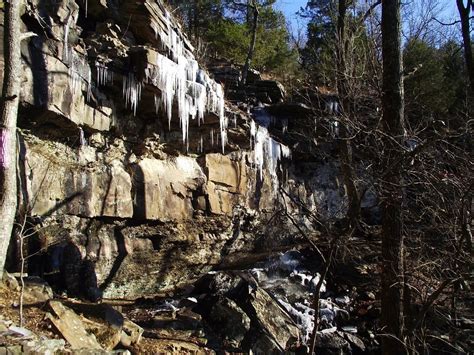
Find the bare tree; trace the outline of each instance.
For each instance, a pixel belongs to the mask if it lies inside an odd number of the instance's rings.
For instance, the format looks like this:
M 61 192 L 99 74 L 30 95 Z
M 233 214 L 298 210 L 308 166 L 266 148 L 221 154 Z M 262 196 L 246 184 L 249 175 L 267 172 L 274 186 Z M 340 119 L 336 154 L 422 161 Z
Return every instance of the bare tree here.
M 403 204 L 402 175 L 401 166 L 399 162 L 400 150 L 404 143 L 404 102 L 403 79 L 403 66 L 401 46 L 401 18 L 400 14 L 401 0 L 384 0 L 382 4 L 382 45 L 383 67 L 383 91 L 382 104 L 383 108 L 382 127 L 385 136 L 384 141 L 383 166 L 387 168 L 380 194 L 383 217 L 382 224 L 382 279 L 381 302 L 382 312 L 381 317 L 384 335 L 382 339 L 382 350 L 385 355 L 406 353 L 404 341 L 404 311 L 403 307 L 404 295 L 404 243 L 402 213 Z
M 20 26 L 20 0 L 11 0 L 5 3 L 5 26 L 4 41 L 5 63 L 3 89 L 1 101 L 0 132 L 0 274 L 3 274 L 4 265 L 15 217 L 17 204 L 16 150 L 16 131 L 20 89 L 20 82 L 21 76 L 17 74 L 21 66 L 20 43 L 21 39 Z

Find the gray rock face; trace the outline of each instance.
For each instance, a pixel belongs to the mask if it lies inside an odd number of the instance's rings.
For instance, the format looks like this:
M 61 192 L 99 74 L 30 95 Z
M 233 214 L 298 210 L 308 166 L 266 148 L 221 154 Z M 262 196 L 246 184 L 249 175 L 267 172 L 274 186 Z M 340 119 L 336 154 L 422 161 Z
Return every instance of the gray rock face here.
M 274 184 L 276 175 L 285 180 L 286 171 L 276 158 L 265 163 L 261 175 L 256 166 L 257 156 L 250 141 L 252 121 L 248 114 L 229 104 L 224 106 L 222 89 L 195 60 L 192 46 L 178 24 L 161 1 L 44 1 L 32 0 L 23 15 L 23 29 L 38 34 L 23 43 L 21 107 L 19 120 L 22 205 L 37 224 L 37 235 L 31 245 L 32 253 L 41 252 L 31 263 L 30 273 L 47 274 L 52 287 L 60 285 L 70 293 L 91 297 L 133 298 L 169 292 L 186 287 L 212 268 L 234 255 L 243 256 L 263 250 L 265 237 L 280 240 L 266 229 L 266 222 L 282 201 Z M 278 82 L 262 81 L 258 73 L 254 73 L 250 85 L 276 103 L 285 98 L 284 88 Z M 288 184 L 289 191 L 314 201 L 314 194 L 307 193 L 304 180 Z M 235 75 L 239 70 L 221 68 L 221 75 Z M 289 211 L 296 209 L 287 199 Z M 281 348 L 284 341 L 274 340 Z M 184 87 L 172 87 L 177 81 Z M 175 34 L 178 41 L 169 41 Z M 0 52 L 0 67 L 4 58 Z

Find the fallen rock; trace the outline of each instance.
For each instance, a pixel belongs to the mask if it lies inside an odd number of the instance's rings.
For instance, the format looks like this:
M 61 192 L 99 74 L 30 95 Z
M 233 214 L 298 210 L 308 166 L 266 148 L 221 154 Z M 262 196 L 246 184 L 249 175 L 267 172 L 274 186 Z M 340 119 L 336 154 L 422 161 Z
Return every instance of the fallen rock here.
M 3 275 L 2 283 L 9 289 L 15 291 L 19 290 L 19 284 L 15 277 L 7 272 L 4 272 Z
M 248 290 L 248 302 L 249 309 L 247 313 L 254 313 L 257 321 L 266 332 L 271 335 L 273 339 L 277 344 L 280 351 L 284 351 L 294 342 L 299 338 L 299 330 L 287 313 L 283 311 L 276 301 L 264 290 L 249 284 L 247 289 Z
M 23 305 L 31 305 L 41 303 L 45 303 L 53 298 L 53 292 L 50 286 L 45 281 L 38 277 L 29 277 L 24 280 L 25 286 L 23 292 Z
M 23 353 L 28 354 L 55 354 L 59 352 L 64 351 L 65 343 L 64 339 L 47 339 L 39 338 L 41 339 L 36 339 L 26 342 L 23 346 Z
M 357 350 L 358 352 L 362 352 L 362 353 L 366 351 L 366 347 L 364 343 L 358 336 L 345 332 L 339 335 L 343 336 L 347 341 L 348 341 L 351 346 L 352 350 Z
M 98 342 L 94 335 L 88 334 L 82 320 L 74 311 L 64 306 L 61 302 L 55 301 L 50 301 L 49 305 L 52 312 L 47 314 L 46 316 L 52 323 L 57 330 L 70 345 L 72 349 L 83 349 L 102 350 L 101 346 Z
M 219 320 L 223 328 L 234 326 L 232 336 L 228 337 L 228 331 L 216 330 L 217 335 L 224 333 L 223 344 L 227 341 L 234 346 L 239 342 L 244 351 L 254 351 L 262 353 L 284 352 L 301 337 L 299 330 L 290 317 L 266 291 L 258 287 L 252 279 L 244 275 L 221 272 L 213 275 L 208 275 L 200 281 L 196 290 L 205 291 L 208 296 L 201 299 L 200 308 L 209 324 Z M 233 302 L 223 301 L 225 297 Z M 249 331 L 245 331 L 249 325 L 250 320 Z
M 251 320 L 239 306 L 233 301 L 227 298 L 222 298 L 212 308 L 210 315 L 210 324 L 221 337 L 224 341 L 224 346 L 227 348 L 237 349 L 241 348 L 243 340 L 250 328 Z
M 144 331 L 144 329 L 138 325 L 131 321 L 125 318 L 122 330 L 121 339 L 121 343 L 126 346 L 125 343 L 130 345 L 137 344 L 140 342 Z
M 317 335 L 317 346 L 316 344 L 318 354 L 326 354 L 331 355 L 348 353 L 351 349 L 349 343 L 342 337 L 337 332 L 323 333 L 319 332 Z

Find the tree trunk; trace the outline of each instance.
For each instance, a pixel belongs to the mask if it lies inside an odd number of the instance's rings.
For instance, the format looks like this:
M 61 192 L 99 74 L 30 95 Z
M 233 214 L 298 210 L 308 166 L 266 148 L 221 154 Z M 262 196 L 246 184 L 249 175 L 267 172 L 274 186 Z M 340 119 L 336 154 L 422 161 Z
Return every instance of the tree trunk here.
M 17 74 L 21 69 L 20 42 L 21 38 L 20 29 L 20 0 L 11 0 L 5 3 L 5 17 L 4 48 L 5 63 L 3 88 L 1 102 L 0 131 L 0 243 L 0 274 L 3 274 L 4 267 L 9 243 L 13 227 L 17 204 L 16 154 L 16 129 L 20 87 L 20 75 Z
M 471 93 L 474 93 L 474 68 L 472 48 L 470 33 L 470 12 L 473 5 L 473 0 L 468 0 L 465 8 L 462 0 L 456 0 L 461 22 L 462 33 L 466 66 L 468 73 L 470 84 L 471 89 Z
M 339 0 L 338 8 L 336 52 L 337 56 L 336 78 L 339 97 L 342 107 L 343 120 L 340 122 L 341 127 L 338 139 L 338 149 L 341 162 L 341 170 L 348 199 L 349 204 L 348 215 L 351 227 L 355 227 L 360 219 L 360 199 L 358 190 L 355 183 L 356 179 L 356 175 L 353 161 L 352 148 L 351 143 L 348 139 L 349 135 L 346 122 L 350 118 L 351 114 L 349 93 L 347 77 L 346 58 L 347 49 L 346 26 L 347 0 Z
M 383 216 L 382 225 L 382 281 L 381 308 L 382 334 L 382 352 L 386 355 L 398 355 L 406 353 L 406 348 L 404 344 L 404 311 L 403 307 L 404 287 L 404 242 L 402 217 L 403 197 L 401 172 L 402 166 L 396 162 L 401 154 L 400 149 L 404 139 L 404 111 L 403 68 L 400 29 L 401 29 L 400 10 L 401 0 L 382 0 L 382 45 L 383 67 L 383 110 L 382 127 L 386 135 L 383 154 L 383 163 L 385 168 L 393 167 L 391 171 L 381 184 L 381 200 Z
M 252 33 L 251 43 L 250 44 L 248 53 L 242 74 L 242 79 L 241 81 L 242 85 L 246 85 L 247 81 L 248 72 L 254 55 L 257 37 L 258 24 L 259 18 L 259 11 L 258 4 L 256 0 L 254 0 L 251 6 L 248 6 L 253 10 Z
M 199 28 L 198 24 L 199 14 L 200 10 L 199 12 L 200 5 L 199 7 L 199 0 L 194 0 L 193 12 L 192 29 L 192 33 L 194 34 L 194 38 L 196 42 L 197 41 L 199 37 Z

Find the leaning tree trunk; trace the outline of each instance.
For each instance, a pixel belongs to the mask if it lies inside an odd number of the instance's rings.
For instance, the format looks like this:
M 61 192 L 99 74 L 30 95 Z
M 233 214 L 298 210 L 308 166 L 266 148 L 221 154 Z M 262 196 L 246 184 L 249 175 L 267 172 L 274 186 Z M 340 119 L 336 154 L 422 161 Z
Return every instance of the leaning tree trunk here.
M 463 0 L 456 0 L 461 22 L 462 33 L 466 66 L 468 73 L 470 84 L 471 89 L 471 93 L 474 93 L 474 68 L 472 46 L 471 40 L 470 25 L 470 14 L 473 4 L 473 0 L 468 0 L 466 6 L 464 7 Z
M 17 204 L 16 156 L 16 129 L 20 87 L 20 75 L 18 74 L 21 68 L 20 43 L 21 39 L 20 30 L 20 0 L 9 0 L 5 5 L 5 12 L 4 51 L 5 63 L 1 104 L 0 129 L 0 274 L 3 274 L 4 267 L 9 243 L 13 227 Z
M 336 48 L 337 62 L 336 74 L 338 94 L 342 105 L 343 117 L 340 131 L 338 139 L 338 147 L 341 164 L 341 170 L 348 199 L 348 215 L 351 227 L 355 227 L 358 223 L 360 219 L 360 198 L 358 189 L 356 183 L 356 175 L 352 152 L 352 146 L 349 138 L 349 131 L 347 127 L 347 122 L 349 121 L 351 113 L 348 84 L 348 69 L 346 66 L 347 45 L 346 28 L 347 0 L 339 0 L 338 5 L 337 34 Z
M 404 244 L 402 215 L 403 199 L 401 167 L 397 162 L 401 153 L 399 147 L 403 144 L 404 134 L 404 112 L 403 69 L 400 29 L 400 10 L 401 0 L 382 0 L 382 45 L 383 67 L 383 117 L 382 122 L 385 135 L 384 139 L 383 163 L 386 170 L 381 186 L 381 198 L 383 215 L 382 226 L 382 269 L 381 320 L 384 334 L 382 338 L 382 352 L 386 355 L 398 355 L 406 353 L 403 337 L 404 333 L 404 312 L 403 308 L 404 286 Z
M 251 41 L 242 74 L 242 79 L 241 81 L 242 85 L 246 85 L 247 81 L 248 72 L 254 55 L 257 37 L 258 24 L 259 18 L 259 10 L 258 5 L 256 0 L 251 4 L 253 5 L 248 5 L 253 11 L 252 32 L 252 36 Z

